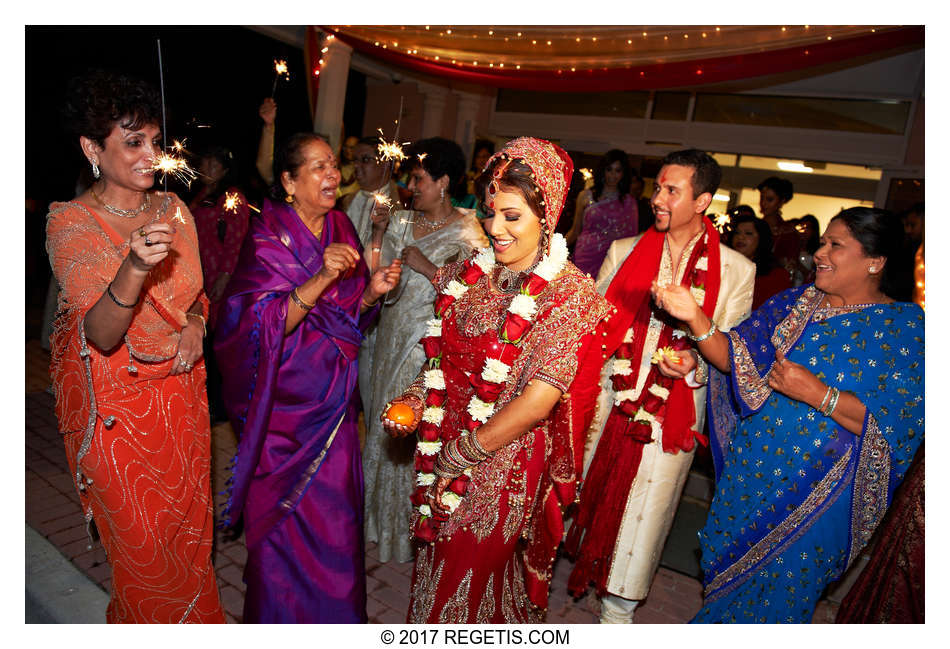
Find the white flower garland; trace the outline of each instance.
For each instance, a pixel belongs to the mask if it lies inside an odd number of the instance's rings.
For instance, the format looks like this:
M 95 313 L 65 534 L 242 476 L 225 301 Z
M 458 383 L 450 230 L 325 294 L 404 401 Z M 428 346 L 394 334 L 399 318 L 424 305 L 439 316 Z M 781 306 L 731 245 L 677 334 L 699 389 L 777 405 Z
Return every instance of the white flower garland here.
M 445 413 L 444 408 L 435 406 L 429 406 L 424 409 L 422 416 L 423 421 L 436 425 L 441 425 Z
M 442 446 L 441 440 L 437 440 L 432 442 L 424 441 L 417 441 L 417 450 L 423 455 L 436 455 L 441 450 Z
M 516 294 L 512 300 L 508 308 L 509 311 L 529 321 L 533 319 L 536 314 L 537 307 L 535 299 L 532 296 L 524 294 Z
M 503 383 L 507 378 L 511 368 L 500 360 L 496 359 L 488 358 L 481 374 L 483 380 L 495 383 Z
M 566 241 L 560 233 L 552 235 L 550 252 L 543 257 L 533 272 L 548 283 L 555 278 L 567 264 L 568 252 Z M 519 293 L 513 299 L 507 310 L 531 322 L 537 313 L 536 297 L 525 293 Z M 484 381 L 499 384 L 507 380 L 511 367 L 498 359 L 486 358 L 481 377 Z M 466 409 L 475 421 L 485 423 L 494 414 L 495 402 L 489 403 L 483 401 L 473 394 Z M 496 263 L 494 252 L 491 247 L 485 247 L 477 253 L 472 262 L 490 277 Z M 446 387 L 443 373 L 439 368 L 424 371 L 424 386 L 428 389 L 444 391 Z M 422 420 L 435 425 L 441 425 L 445 413 L 442 407 L 425 407 Z M 442 293 L 457 300 L 470 288 L 454 278 L 446 286 Z M 421 455 L 429 456 L 437 454 L 442 448 L 442 441 L 428 442 L 419 440 L 416 448 Z M 463 498 L 450 490 L 445 490 L 440 501 L 453 513 Z M 426 321 L 426 337 L 439 337 L 443 334 L 441 317 Z M 417 486 L 430 486 L 436 482 L 436 474 L 429 472 L 417 472 L 416 481 Z M 418 510 L 422 516 L 432 516 L 429 504 L 418 505 Z M 473 471 L 469 468 L 464 471 L 464 475 L 471 477 Z
M 445 390 L 445 386 L 444 377 L 441 369 L 433 369 L 424 371 L 424 386 L 428 389 Z
M 442 327 L 442 321 L 438 318 L 434 318 L 436 319 L 431 319 L 426 322 L 426 337 L 441 337 Z

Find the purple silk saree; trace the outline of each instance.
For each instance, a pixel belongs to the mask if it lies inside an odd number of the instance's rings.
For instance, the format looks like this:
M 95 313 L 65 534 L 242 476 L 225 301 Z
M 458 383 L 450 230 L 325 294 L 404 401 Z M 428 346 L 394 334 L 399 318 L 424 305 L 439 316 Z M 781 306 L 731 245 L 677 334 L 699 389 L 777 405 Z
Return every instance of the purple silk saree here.
M 233 524 L 243 515 L 248 557 L 244 577 L 246 584 L 244 623 L 366 622 L 363 536 L 363 482 L 356 423 L 358 410 L 353 398 L 357 380 L 357 357 L 363 328 L 376 310 L 359 315 L 362 294 L 368 282 L 368 270 L 362 259 L 354 272 L 332 284 L 293 333 L 284 336 L 288 294 L 321 269 L 325 245 L 342 241 L 362 252 L 354 227 L 343 212 L 331 210 L 319 241 L 288 205 L 265 202 L 262 214 L 253 220 L 220 312 L 215 345 L 222 373 L 224 401 L 239 441 L 230 482 L 225 524 Z

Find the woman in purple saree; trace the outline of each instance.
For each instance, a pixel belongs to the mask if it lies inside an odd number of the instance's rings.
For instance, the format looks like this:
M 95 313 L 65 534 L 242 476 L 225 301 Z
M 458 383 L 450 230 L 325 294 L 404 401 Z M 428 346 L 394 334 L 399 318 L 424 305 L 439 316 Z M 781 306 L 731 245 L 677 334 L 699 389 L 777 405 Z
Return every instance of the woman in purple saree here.
M 224 523 L 233 526 L 243 517 L 248 557 L 244 575 L 246 586 L 244 623 L 366 622 L 363 532 L 363 486 L 357 427 L 357 406 L 353 399 L 357 378 L 357 357 L 363 329 L 377 313 L 376 300 L 399 282 L 399 262 L 381 269 L 370 278 L 355 229 L 344 213 L 332 209 L 341 174 L 329 145 L 311 133 L 293 136 L 277 157 L 278 177 L 287 202 L 265 204 L 260 217 L 253 220 L 221 309 L 215 347 L 221 365 L 225 403 L 239 439 Z

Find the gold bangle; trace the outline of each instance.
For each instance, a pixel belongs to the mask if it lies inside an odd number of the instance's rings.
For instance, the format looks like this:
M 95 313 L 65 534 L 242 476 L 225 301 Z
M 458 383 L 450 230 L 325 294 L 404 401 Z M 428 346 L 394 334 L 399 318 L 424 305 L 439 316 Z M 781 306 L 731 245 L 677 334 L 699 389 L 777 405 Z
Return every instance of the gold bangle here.
M 370 303 L 367 302 L 364 295 L 361 300 L 364 307 L 371 308 L 375 306 L 378 302 L 378 300 L 374 302 Z
M 305 302 L 299 295 L 297 291 L 297 286 L 290 292 L 290 297 L 299 308 L 304 311 L 308 311 L 316 306 L 316 301 L 312 304 Z
M 207 330 L 206 321 L 205 317 L 201 314 L 192 312 L 186 312 L 186 317 L 190 316 L 198 318 L 201 322 L 203 330 L 203 337 L 207 335 Z

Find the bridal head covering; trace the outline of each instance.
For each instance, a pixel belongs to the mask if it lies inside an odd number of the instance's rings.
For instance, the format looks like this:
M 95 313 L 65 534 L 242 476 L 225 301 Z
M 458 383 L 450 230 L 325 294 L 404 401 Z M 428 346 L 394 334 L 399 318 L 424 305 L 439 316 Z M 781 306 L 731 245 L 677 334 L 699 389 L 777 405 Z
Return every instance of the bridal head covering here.
M 490 170 L 497 159 L 505 161 L 495 166 L 488 192 L 490 197 L 499 191 L 499 186 L 506 184 L 504 176 L 513 161 L 523 162 L 530 170 L 530 178 L 540 194 L 540 206 L 544 210 L 540 221 L 549 241 L 554 232 L 569 189 L 574 168 L 572 160 L 564 149 L 546 140 L 528 137 L 522 137 L 509 142 L 498 152 L 491 157 L 485 167 L 485 171 Z

